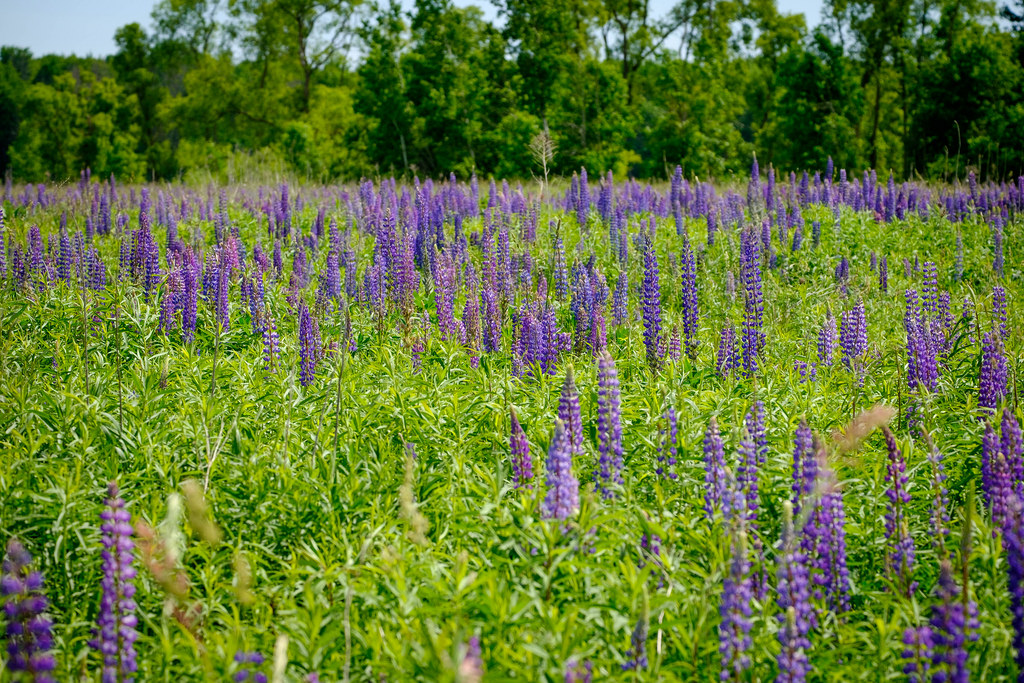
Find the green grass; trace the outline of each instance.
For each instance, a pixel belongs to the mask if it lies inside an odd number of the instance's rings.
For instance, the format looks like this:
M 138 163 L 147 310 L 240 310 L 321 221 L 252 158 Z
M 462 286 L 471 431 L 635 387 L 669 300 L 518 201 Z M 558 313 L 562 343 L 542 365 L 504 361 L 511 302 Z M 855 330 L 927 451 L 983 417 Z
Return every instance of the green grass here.
M 117 480 L 134 519 L 156 527 L 167 515 L 168 501 L 189 479 L 208 484 L 205 501 L 224 538 L 210 545 L 185 521 L 183 562 L 189 597 L 176 603 L 140 565 L 138 681 L 223 680 L 237 669 L 231 659 L 238 650 L 259 650 L 271 658 L 278 636 L 287 636 L 288 681 L 317 670 L 322 680 L 456 681 L 466 641 L 479 634 L 487 680 L 562 681 L 567 659 L 593 660 L 596 680 L 718 680 L 718 602 L 729 553 L 727 533 L 704 517 L 703 433 L 716 415 L 733 464 L 744 413 L 756 398 L 765 402 L 770 450 L 760 477 L 760 530 L 772 587 L 782 505 L 791 495 L 792 437 L 801 418 L 825 438 L 876 402 L 907 410 L 903 290 L 921 285 L 920 275 L 903 276 L 902 258 L 936 261 L 956 318 L 965 296 L 973 301 L 983 332 L 991 322 L 991 231 L 979 217 L 953 227 L 934 206 L 930 218 L 882 223 L 865 214 L 808 207 L 804 249 L 792 254 L 777 244 L 779 268 L 764 273 L 766 354 L 756 379 L 719 378 L 713 358 L 722 324 L 741 321 L 744 298 L 726 293 L 727 270 L 739 280 L 738 232 L 719 233 L 717 244 L 705 249 L 704 219 L 687 222 L 701 256 L 698 266 L 701 312 L 699 358 L 670 363 L 653 378 L 646 366 L 636 290 L 642 276 L 642 255 L 629 247 L 630 325 L 607 330 L 621 382 L 626 484 L 611 503 L 592 492 L 597 455 L 596 367 L 588 354 L 563 356 L 557 375 L 535 379 L 510 377 L 510 316 L 505 317 L 502 354 L 485 354 L 475 370 L 463 346 L 438 338 L 430 275 L 421 275 L 412 330 L 435 320 L 418 373 L 413 372 L 408 340 L 392 311 L 382 332 L 365 306 L 348 306 L 359 350 L 342 365 L 337 354 L 321 362 L 313 386 L 299 386 L 296 319 L 286 300 L 292 247 L 285 246 L 285 277 L 265 284 L 281 340 L 281 369 L 264 373 L 261 339 L 251 333 L 248 309 L 232 283 L 231 330 L 220 338 L 214 387 L 214 311 L 201 299 L 195 344 L 158 332 L 159 307 L 144 303 L 138 284 L 117 281 L 118 239 L 96 238 L 108 266 L 109 291 L 87 297 L 59 282 L 39 292 L 0 290 L 0 539 L 21 538 L 44 573 L 56 630 L 59 680 L 98 680 L 99 658 L 87 647 L 100 598 L 99 517 L 108 481 Z M 885 446 L 877 432 L 856 452 L 833 462 L 844 493 L 853 610 L 843 615 L 824 614 L 811 638 L 812 680 L 900 680 L 903 629 L 926 620 L 938 567 L 929 529 L 930 475 L 923 446 L 900 417 L 892 424 L 908 461 L 919 588 L 911 601 L 889 592 L 884 568 Z M 1014 679 L 1006 560 L 977 491 L 982 420 L 976 403 L 980 336 L 960 324 L 936 394 L 923 397 L 924 422 L 945 457 L 951 499 L 953 548 L 971 514 L 970 592 L 978 603 L 982 627 L 968 651 L 976 680 Z M 587 452 L 573 463 L 583 488 L 579 513 L 566 528 L 540 519 L 544 466 L 564 370 L 572 365 L 580 392 Z M 866 305 L 870 351 L 863 386 L 841 365 L 819 369 L 817 381 L 801 383 L 793 361 L 816 359 L 816 336 L 829 307 L 837 316 L 862 297 Z M 1005 227 L 1011 408 L 1020 420 L 1022 223 L 1017 218 Z M 750 681 L 775 678 L 779 611 L 772 591 L 754 605 Z M 680 323 L 678 257 L 681 246 L 671 219 L 659 221 L 657 237 L 666 330 Z M 531 490 L 512 489 L 507 437 L 511 405 L 527 430 L 537 474 Z M 569 261 L 594 254 L 612 289 L 618 269 L 601 225 L 593 223 L 580 251 L 574 216 L 561 221 Z M 679 412 L 681 452 L 675 481 L 655 477 L 659 421 L 669 403 Z M 638 673 L 620 670 L 646 592 L 650 602 L 649 668 Z M 22 242 L 31 224 L 55 235 L 62 206 L 32 211 L 7 205 L 7 233 Z M 249 250 L 257 239 L 270 254 L 266 230 L 235 200 L 230 214 Z M 556 215 L 544 207 L 532 254 L 554 290 L 547 222 Z M 344 309 L 325 312 L 319 321 L 324 342 L 344 343 Z M 400 500 L 405 479 L 428 528 L 419 543 Z M 662 560 L 638 569 L 640 536 L 653 533 L 662 538 Z M 871 250 L 889 258 L 890 290 L 883 294 L 868 266 Z M 850 258 L 849 296 L 835 287 L 832 270 L 842 255 Z M 956 230 L 963 231 L 965 279 L 952 280 Z M 251 601 L 239 591 L 238 557 L 251 566 Z M 361 272 L 372 256 L 372 238 L 356 233 Z M 211 223 L 192 220 L 179 226 L 180 235 L 213 233 Z M 554 301 L 562 330 L 572 329 L 568 302 Z M 823 221 L 821 245 L 811 249 L 810 221 Z M 81 229 L 88 206 L 76 204 L 68 224 Z M 405 443 L 414 444 L 416 459 L 407 475 Z M 317 209 L 311 205 L 296 219 L 307 228 Z M 513 228 L 513 254 L 525 248 Z M 322 269 L 327 249 L 310 256 Z M 82 316 L 90 321 L 86 350 Z M 469 247 L 479 272 L 480 250 Z

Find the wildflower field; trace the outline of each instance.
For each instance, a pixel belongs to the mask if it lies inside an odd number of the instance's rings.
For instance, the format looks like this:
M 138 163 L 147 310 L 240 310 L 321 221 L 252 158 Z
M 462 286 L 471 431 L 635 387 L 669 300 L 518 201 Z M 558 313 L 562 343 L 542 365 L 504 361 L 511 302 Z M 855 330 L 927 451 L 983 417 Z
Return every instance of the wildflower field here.
M 1024 458 L 1020 422 L 1024 178 L 1012 183 L 905 184 L 831 168 L 796 174 L 757 171 L 717 186 L 677 175 L 656 186 L 581 173 L 546 185 L 449 178 L 348 185 L 128 185 L 83 175 L 77 184 L 7 186 L 0 216 L 0 540 L 4 547 L 2 680 L 200 681 L 675 681 L 1024 680 Z

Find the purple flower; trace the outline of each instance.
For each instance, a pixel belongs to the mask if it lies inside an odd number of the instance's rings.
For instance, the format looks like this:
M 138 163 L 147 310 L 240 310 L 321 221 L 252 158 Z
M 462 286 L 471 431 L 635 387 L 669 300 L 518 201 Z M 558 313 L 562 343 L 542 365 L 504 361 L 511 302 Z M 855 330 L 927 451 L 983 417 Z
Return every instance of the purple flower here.
M 719 375 L 723 378 L 727 376 L 734 370 L 740 368 L 739 350 L 735 342 L 735 329 L 731 324 L 721 329 L 716 361 L 716 369 Z
M 238 664 L 242 666 L 234 675 L 232 680 L 236 683 L 244 683 L 251 680 L 254 683 L 267 683 L 267 676 L 263 673 L 259 671 L 251 671 L 245 665 L 250 665 L 254 667 L 262 666 L 265 661 L 264 655 L 257 651 L 252 652 L 237 652 L 234 657 L 234 661 Z
M 497 352 L 501 349 L 502 337 L 502 324 L 497 291 L 486 287 L 483 291 L 483 301 L 484 305 L 483 316 L 483 351 L 488 352 Z
M 949 534 L 949 493 L 945 483 L 946 479 L 943 456 L 932 440 L 930 435 L 922 429 L 922 434 L 928 447 L 927 458 L 931 468 L 932 502 L 930 518 L 933 542 L 941 554 L 945 552 L 945 541 Z
M 1019 496 L 1024 496 L 1024 445 L 1024 439 L 1020 425 L 1009 409 L 1004 407 L 1001 423 L 1001 433 L 1000 444 L 1003 455 L 1007 460 L 1012 480 L 1015 484 L 1015 492 Z
M 879 286 L 880 290 L 884 293 L 887 293 L 888 289 L 888 274 L 887 257 L 883 256 L 880 261 L 878 270 Z
M 908 627 L 904 632 L 903 637 L 904 649 L 900 655 L 906 662 L 903 667 L 903 673 L 907 675 L 909 683 L 931 683 L 931 662 L 933 655 L 933 635 L 931 630 L 928 626 Z
M 598 407 L 599 475 L 599 486 L 605 498 L 611 498 L 613 494 L 611 486 L 623 484 L 622 470 L 623 464 L 623 454 L 619 383 L 615 363 L 606 350 L 598 360 Z
M 759 253 L 760 243 L 753 231 L 748 229 L 741 234 L 741 273 L 745 298 L 742 342 L 743 364 L 744 375 L 749 377 L 755 374 L 758 368 L 757 360 L 764 344 L 763 321 L 763 301 L 760 257 Z
M 589 660 L 581 662 L 573 657 L 566 662 L 564 683 L 592 683 L 593 677 L 593 664 Z
M 999 334 L 1002 339 L 1006 339 L 1008 330 L 1007 323 L 1007 306 L 1005 289 L 1000 285 L 993 286 L 992 300 L 993 322 L 999 321 Z
M 800 548 L 793 525 L 793 507 L 786 501 L 781 548 L 777 556 L 777 604 L 781 611 L 777 616 L 781 623 L 778 633 L 781 649 L 778 659 L 779 675 L 776 680 L 797 683 L 805 680 L 810 668 L 806 651 L 810 647 L 809 632 L 816 624 L 816 615 L 810 601 L 809 562 L 806 555 Z
M 133 566 L 134 552 L 133 532 L 130 513 L 125 509 L 125 502 L 120 497 L 116 483 L 110 482 L 106 507 L 100 515 L 101 523 L 103 568 L 102 595 L 95 637 L 89 644 L 102 654 L 103 666 L 101 680 L 105 683 L 130 683 L 137 668 L 134 646 L 137 637 L 134 594 L 136 589 L 133 583 L 136 573 Z
M 555 424 L 554 434 L 549 448 L 546 472 L 546 485 L 548 490 L 542 505 L 542 511 L 544 519 L 565 520 L 574 514 L 579 505 L 579 484 L 572 472 L 572 446 L 565 424 L 559 418 Z
M 631 670 L 639 670 L 646 669 L 648 665 L 648 657 L 646 651 L 646 642 L 648 631 L 648 627 L 647 620 L 642 616 L 637 622 L 631 636 L 631 646 L 626 655 L 627 659 L 622 665 L 622 670 L 626 671 Z
M 216 312 L 218 321 L 223 331 L 227 332 L 230 328 L 229 303 L 228 297 L 231 272 L 231 266 L 224 252 L 222 250 L 219 260 L 219 270 L 217 280 L 218 286 L 216 296 Z
M 616 326 L 621 326 L 627 321 L 628 313 L 628 276 L 623 270 L 618 277 L 613 295 L 612 314 L 612 320 Z
M 720 434 L 716 419 L 712 417 L 704 437 L 705 475 L 705 502 L 704 509 L 709 520 L 713 518 L 716 510 L 722 507 L 726 486 L 726 474 L 724 452 L 724 444 Z
M 926 261 L 923 265 L 922 301 L 924 311 L 934 317 L 937 312 L 938 293 L 937 280 L 937 271 L 935 263 L 931 261 Z
M 643 309 L 644 335 L 647 363 L 652 373 L 657 373 L 662 361 L 661 349 L 662 341 L 661 297 L 659 281 L 658 262 L 652 240 L 648 238 L 645 245 L 644 256 L 644 274 L 641 295 Z
M 44 615 L 49 605 L 43 589 L 43 576 L 37 571 L 30 571 L 31 556 L 19 541 L 12 538 L 8 544 L 0 578 L 0 597 L 6 619 L 7 651 L 7 669 L 16 677 L 21 673 L 24 680 L 40 683 L 51 683 L 55 680 L 52 673 L 56 665 L 54 658 L 50 651 L 53 646 L 51 621 Z
M 698 341 L 697 337 L 699 321 L 699 301 L 696 274 L 696 264 L 694 254 L 689 242 L 685 242 L 681 256 L 682 282 L 682 303 L 683 325 L 687 355 L 692 359 L 696 359 Z
M 994 412 L 998 403 L 1007 394 L 1007 379 L 1008 375 L 1006 361 L 1003 351 L 1003 345 L 1000 336 L 994 332 L 989 332 L 984 335 L 979 374 L 979 407 L 986 409 L 990 412 Z
M 886 491 L 887 503 L 885 522 L 887 545 L 886 569 L 900 592 L 909 598 L 917 586 L 913 578 L 915 547 L 909 531 L 907 505 L 912 498 L 907 490 L 908 478 L 906 474 L 906 466 L 903 454 L 892 432 L 884 425 L 882 429 L 887 448 L 886 479 L 888 486 Z
M 1008 518 L 1003 539 L 1007 562 L 1008 582 L 1012 623 L 1014 629 L 1013 644 L 1015 651 L 1015 661 L 1019 672 L 1024 670 L 1024 504 L 1021 499 L 1015 496 L 1011 502 Z
M 747 653 L 753 643 L 750 636 L 752 608 L 753 586 L 746 542 L 747 536 L 742 515 L 733 515 L 730 520 L 730 561 L 724 580 L 720 606 L 719 647 L 721 658 L 720 681 L 744 680 L 746 670 L 750 665 L 750 658 Z M 732 480 L 726 484 L 725 495 L 734 501 L 722 507 L 736 509 L 742 506 L 743 496 L 736 481 Z
M 513 471 L 513 484 L 515 488 L 530 488 L 530 482 L 533 476 L 532 460 L 527 437 L 519 422 L 516 412 L 513 407 L 511 414 L 510 449 Z
M 564 425 L 573 455 L 584 453 L 583 446 L 582 424 L 579 399 L 571 366 L 566 372 L 559 401 L 558 418 Z
M 182 331 L 185 342 L 190 343 L 194 340 L 197 323 L 197 313 L 199 289 L 199 279 L 200 271 L 198 258 L 190 252 L 186 252 L 182 270 Z
M 328 253 L 325 265 L 325 285 L 327 296 L 337 302 L 340 302 L 341 296 L 341 281 L 339 256 L 336 251 L 332 250 Z
M 867 334 L 865 308 L 862 298 L 851 310 L 842 312 L 840 328 L 840 343 L 843 350 L 843 360 L 845 365 L 859 374 L 861 370 L 859 363 L 860 359 L 867 353 Z
M 299 313 L 299 341 L 300 363 L 300 384 L 305 387 L 312 384 L 315 378 L 316 365 L 319 354 L 317 340 L 319 336 L 315 321 L 312 317 L 304 301 L 300 306 Z
M 940 572 L 936 589 L 937 602 L 931 606 L 930 624 L 934 647 L 932 657 L 933 680 L 942 680 L 954 683 L 968 683 L 970 679 L 967 663 L 968 655 L 965 644 L 969 640 L 976 640 L 979 623 L 976 603 L 972 600 L 961 600 L 961 590 L 955 580 L 951 564 L 948 559 L 942 559 L 940 566 Z
M 795 432 L 794 438 L 792 500 L 794 513 L 799 514 L 803 505 L 813 493 L 818 474 L 817 459 L 813 443 L 813 435 L 805 420 L 802 420 Z
M 819 332 L 817 345 L 819 365 L 823 367 L 832 367 L 835 354 L 837 346 L 837 332 L 835 319 L 830 310 L 829 311 L 826 320 Z

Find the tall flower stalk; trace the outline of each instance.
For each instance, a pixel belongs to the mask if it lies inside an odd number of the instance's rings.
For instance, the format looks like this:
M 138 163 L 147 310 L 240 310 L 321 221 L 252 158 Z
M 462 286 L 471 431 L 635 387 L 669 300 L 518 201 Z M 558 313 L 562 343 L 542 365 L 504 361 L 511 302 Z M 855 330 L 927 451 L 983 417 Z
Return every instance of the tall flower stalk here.
M 101 653 L 103 661 L 101 676 L 102 683 L 132 683 L 137 667 L 134 643 L 137 637 L 136 627 L 137 623 L 135 596 L 134 540 L 130 514 L 125 508 L 125 501 L 120 497 L 117 483 L 111 482 L 108 487 L 108 496 L 105 509 L 100 515 L 101 525 L 103 569 L 102 592 L 96 635 L 90 644 Z

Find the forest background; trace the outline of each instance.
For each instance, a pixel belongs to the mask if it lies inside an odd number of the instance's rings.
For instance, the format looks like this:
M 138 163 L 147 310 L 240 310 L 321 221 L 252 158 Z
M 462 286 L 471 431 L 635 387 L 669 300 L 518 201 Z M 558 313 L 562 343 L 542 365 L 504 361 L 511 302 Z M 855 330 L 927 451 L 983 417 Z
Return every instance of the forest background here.
M 122 180 L 211 179 L 223 182 L 284 174 L 313 181 L 355 180 L 361 177 L 471 175 L 527 179 L 541 175 L 538 145 L 555 149 L 548 172 L 566 175 L 581 167 L 622 177 L 666 178 L 678 163 L 687 175 L 724 180 L 747 171 L 754 152 L 764 168 L 821 170 L 831 155 L 837 168 L 890 170 L 897 178 L 961 179 L 970 167 L 984 179 L 1016 177 L 1024 168 L 1024 0 L 1001 4 L 976 0 L 825 0 L 819 25 L 809 27 L 803 15 L 780 13 L 775 0 L 683 0 L 658 14 L 647 0 L 493 0 L 493 11 L 436 0 L 384 4 L 349 0 L 160 0 L 147 27 L 133 22 L 115 30 L 116 53 L 103 58 L 34 54 L 15 45 L 0 48 L 0 173 L 13 181 L 65 181 L 84 170 Z

